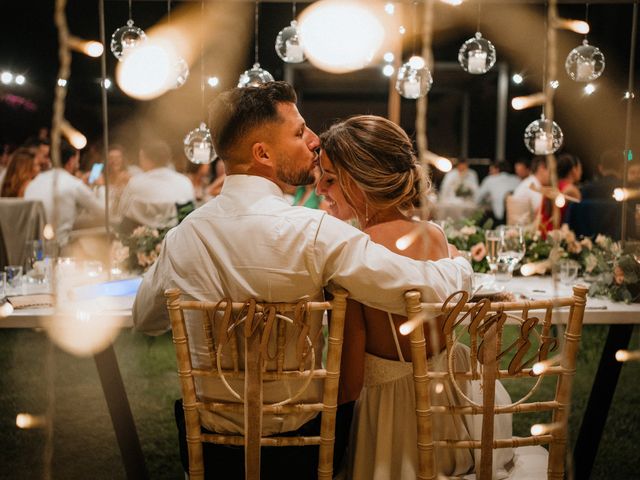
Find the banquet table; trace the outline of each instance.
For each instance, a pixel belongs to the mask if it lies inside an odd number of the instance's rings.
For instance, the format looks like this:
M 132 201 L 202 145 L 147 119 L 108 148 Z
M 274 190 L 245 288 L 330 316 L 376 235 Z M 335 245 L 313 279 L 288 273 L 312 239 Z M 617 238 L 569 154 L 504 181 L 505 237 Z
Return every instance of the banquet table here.
M 133 417 L 113 345 L 110 343 L 101 351 L 93 353 L 94 360 L 122 459 L 127 478 L 132 479 L 145 479 L 149 478 L 136 426 Z M 75 315 L 75 311 L 50 308 L 31 308 L 16 310 L 9 316 L 5 318 L 0 318 L 0 328 L 28 329 L 39 328 L 46 329 L 51 322 L 65 322 Z M 109 323 L 115 328 L 120 329 L 133 327 L 131 309 L 135 295 L 130 294 L 113 297 L 109 303 L 112 308 L 92 312 L 92 321 L 102 324 Z M 100 305 L 99 298 L 86 301 Z

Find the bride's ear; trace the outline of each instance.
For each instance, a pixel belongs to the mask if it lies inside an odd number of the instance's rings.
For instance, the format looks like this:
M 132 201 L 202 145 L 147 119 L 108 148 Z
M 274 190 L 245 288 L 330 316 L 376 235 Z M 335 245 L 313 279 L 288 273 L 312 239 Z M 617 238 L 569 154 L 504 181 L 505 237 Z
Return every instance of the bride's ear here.
M 252 145 L 251 150 L 252 157 L 254 161 L 261 165 L 273 167 L 272 160 L 268 147 L 264 142 L 257 142 Z

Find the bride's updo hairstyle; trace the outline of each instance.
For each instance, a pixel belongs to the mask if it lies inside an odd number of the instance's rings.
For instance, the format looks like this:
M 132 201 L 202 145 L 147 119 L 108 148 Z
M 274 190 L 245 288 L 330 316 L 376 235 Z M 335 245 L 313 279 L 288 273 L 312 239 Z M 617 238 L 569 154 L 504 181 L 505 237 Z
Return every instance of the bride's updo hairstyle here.
M 431 187 L 418 163 L 411 141 L 403 129 L 385 118 L 371 115 L 359 115 L 335 124 L 320 136 L 321 147 L 334 166 L 339 183 L 347 201 L 354 207 L 353 194 L 354 185 L 362 191 L 370 205 L 378 210 L 394 207 L 404 210 L 419 206 L 422 193 Z

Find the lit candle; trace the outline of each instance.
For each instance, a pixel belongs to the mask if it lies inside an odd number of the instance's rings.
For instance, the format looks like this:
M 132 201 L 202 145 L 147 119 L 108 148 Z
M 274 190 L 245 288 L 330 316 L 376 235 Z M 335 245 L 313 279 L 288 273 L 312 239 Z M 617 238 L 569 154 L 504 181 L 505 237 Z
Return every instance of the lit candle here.
M 416 99 L 420 97 L 420 85 L 418 80 L 409 78 L 405 84 L 404 89 L 405 93 L 405 97 L 409 98 Z
M 304 58 L 303 49 L 302 45 L 294 43 L 287 41 L 286 44 L 286 53 L 287 61 L 297 63 L 303 62 Z
M 474 74 L 481 74 L 485 73 L 486 69 L 486 64 L 487 52 L 480 50 L 470 50 L 468 53 L 468 72 Z
M 209 163 L 211 149 L 209 144 L 205 142 L 194 142 L 193 155 L 193 163 Z
M 584 59 L 580 59 L 577 61 L 576 80 L 581 81 L 589 81 L 592 77 L 594 73 L 595 67 L 595 62 L 592 60 Z
M 535 138 L 534 147 L 535 153 L 538 155 L 544 155 L 550 153 L 552 149 L 552 137 L 543 131 L 537 134 Z

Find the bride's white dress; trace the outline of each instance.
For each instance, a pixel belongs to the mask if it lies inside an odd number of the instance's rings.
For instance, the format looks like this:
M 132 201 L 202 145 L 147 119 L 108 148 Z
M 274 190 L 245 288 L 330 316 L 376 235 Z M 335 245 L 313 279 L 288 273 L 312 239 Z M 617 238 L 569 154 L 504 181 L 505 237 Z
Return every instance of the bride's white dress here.
M 396 338 L 399 361 L 389 360 L 369 354 L 365 356 L 364 386 L 355 408 L 350 445 L 347 478 L 355 480 L 414 480 L 417 476 L 417 436 L 412 363 L 404 361 Z M 433 416 L 434 439 L 481 439 L 482 415 L 438 415 Z M 441 448 L 436 450 L 437 465 L 445 475 L 463 475 L 473 470 L 474 462 L 479 462 L 480 450 L 474 450 Z M 506 478 L 508 474 L 505 468 L 512 462 L 513 449 L 494 449 L 494 478 Z M 439 394 L 432 390 L 432 404 L 437 405 L 460 405 L 463 401 L 450 383 L 445 383 L 444 391 Z M 469 348 L 458 343 L 454 348 L 453 371 L 470 371 Z M 496 415 L 494 426 L 495 438 L 512 438 L 512 419 L 510 414 Z M 460 389 L 476 403 L 482 404 L 482 392 L 478 381 L 459 381 Z M 446 371 L 446 350 L 429 359 L 429 371 Z M 511 404 L 510 396 L 501 383 L 496 382 L 496 405 Z

